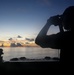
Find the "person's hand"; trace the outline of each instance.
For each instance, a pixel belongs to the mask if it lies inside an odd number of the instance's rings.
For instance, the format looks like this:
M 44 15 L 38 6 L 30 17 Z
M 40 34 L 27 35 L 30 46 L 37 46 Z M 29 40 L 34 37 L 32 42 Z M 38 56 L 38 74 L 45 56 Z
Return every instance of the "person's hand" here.
M 58 15 L 50 17 L 47 21 L 47 23 L 55 26 L 60 25 L 62 21 L 61 22 L 61 17 Z

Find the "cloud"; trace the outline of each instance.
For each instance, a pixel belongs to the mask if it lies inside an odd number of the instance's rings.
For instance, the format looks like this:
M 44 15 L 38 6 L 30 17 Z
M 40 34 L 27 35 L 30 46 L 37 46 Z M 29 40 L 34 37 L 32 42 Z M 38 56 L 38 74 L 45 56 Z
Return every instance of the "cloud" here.
M 29 44 L 29 42 L 24 43 L 27 44 Z
M 13 41 L 11 40 L 17 41 L 15 40 L 20 40 L 25 39 L 21 36 L 19 35 L 16 37 L 12 37 L 7 40 Z
M 18 38 L 22 38 L 19 34 L 17 37 Z
M 25 38 L 27 40 L 31 40 L 29 38 Z
M 7 40 L 11 40 L 10 41 L 14 39 L 10 38 Z
M 32 41 L 34 41 L 33 37 L 32 39 L 26 38 L 25 39 L 31 42 Z
M 34 41 L 34 39 L 30 39 L 30 41 Z

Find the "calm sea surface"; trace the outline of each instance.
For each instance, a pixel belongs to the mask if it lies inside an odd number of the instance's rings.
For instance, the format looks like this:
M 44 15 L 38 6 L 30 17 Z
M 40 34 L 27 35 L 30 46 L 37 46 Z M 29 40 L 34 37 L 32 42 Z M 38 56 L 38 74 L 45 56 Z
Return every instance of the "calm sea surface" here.
M 3 56 L 3 60 L 7 61 L 11 59 L 11 58 L 15 58 L 24 57 L 32 59 L 40 59 L 45 57 L 46 56 L 55 57 L 59 57 L 60 53 L 59 50 L 48 48 L 32 47 L 0 47 L 2 48 L 4 53 Z

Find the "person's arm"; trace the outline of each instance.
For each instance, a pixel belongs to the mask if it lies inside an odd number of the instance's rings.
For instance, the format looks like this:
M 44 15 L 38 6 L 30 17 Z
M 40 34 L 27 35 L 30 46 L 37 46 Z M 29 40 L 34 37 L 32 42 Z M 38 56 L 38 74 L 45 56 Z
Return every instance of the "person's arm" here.
M 48 47 L 52 48 L 55 48 L 55 41 L 54 43 L 55 39 L 55 35 L 49 35 L 48 37 L 47 33 L 49 29 L 52 24 L 48 21 L 44 27 L 42 29 L 37 36 L 35 40 L 35 43 L 39 45 L 44 48 L 50 48 Z
M 55 15 L 57 16 L 53 16 L 48 19 L 46 24 L 39 33 L 37 37 L 36 38 L 35 43 L 39 45 L 44 48 L 50 48 L 48 47 L 53 48 L 60 48 L 60 44 L 59 46 L 61 40 L 61 36 L 60 38 L 61 34 L 65 31 L 63 31 L 62 21 L 62 17 L 59 15 Z M 50 27 L 53 23 L 54 26 L 59 26 L 60 31 L 60 35 L 59 33 L 57 34 L 47 35 L 47 33 L 50 28 Z

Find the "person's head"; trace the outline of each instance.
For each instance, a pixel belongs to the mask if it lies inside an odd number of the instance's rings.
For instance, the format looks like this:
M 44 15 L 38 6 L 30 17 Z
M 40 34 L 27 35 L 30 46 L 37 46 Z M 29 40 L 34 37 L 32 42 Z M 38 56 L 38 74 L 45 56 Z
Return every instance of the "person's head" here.
M 74 20 L 74 6 L 71 6 L 67 8 L 64 12 L 62 16 L 63 16 L 63 21 L 62 21 L 64 28 L 64 29 L 69 30 L 73 30 Z

